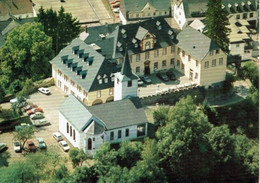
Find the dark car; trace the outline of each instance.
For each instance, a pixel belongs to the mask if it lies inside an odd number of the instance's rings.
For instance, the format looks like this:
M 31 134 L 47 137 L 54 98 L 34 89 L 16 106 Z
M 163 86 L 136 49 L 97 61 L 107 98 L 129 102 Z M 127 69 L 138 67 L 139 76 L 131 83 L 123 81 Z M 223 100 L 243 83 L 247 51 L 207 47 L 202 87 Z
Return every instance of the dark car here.
M 141 78 L 141 80 L 142 80 L 147 84 L 151 84 L 152 82 L 152 81 L 148 76 L 144 76 L 139 78 Z
M 164 73 L 158 73 L 155 75 L 163 81 L 169 81 L 169 80 L 168 76 Z
M 173 80 L 177 80 L 177 78 L 173 71 L 167 71 L 166 74 L 169 78 L 169 79 L 175 81 Z

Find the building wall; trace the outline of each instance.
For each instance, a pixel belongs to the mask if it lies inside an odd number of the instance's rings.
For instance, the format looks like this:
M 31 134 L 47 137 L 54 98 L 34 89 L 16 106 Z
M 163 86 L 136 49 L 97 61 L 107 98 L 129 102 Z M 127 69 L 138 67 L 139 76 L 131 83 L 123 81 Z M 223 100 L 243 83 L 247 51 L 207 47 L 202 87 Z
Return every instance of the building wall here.
M 60 71 L 52 65 L 52 77 L 53 77 L 55 81 L 55 85 L 62 89 L 66 94 L 71 94 L 75 96 L 81 101 L 85 103 L 86 105 L 91 106 L 95 100 L 102 100 L 102 103 L 104 103 L 112 98 L 113 98 L 113 88 L 111 89 L 108 88 L 103 90 L 100 90 L 101 96 L 99 98 L 97 94 L 99 91 L 88 92 L 74 82 L 69 78 L 66 78 L 63 73 L 60 73 Z M 111 92 L 108 92 L 112 90 L 112 95 Z
M 150 60 L 149 68 L 150 66 L 150 73 L 155 73 L 155 72 L 167 69 L 173 68 L 173 65 L 171 65 L 171 59 L 173 59 L 175 57 L 174 52 L 171 52 L 171 46 L 167 46 L 169 47 L 166 47 L 167 53 L 163 55 L 163 50 L 164 48 L 157 49 L 155 50 L 148 50 L 139 54 L 138 54 L 132 55 L 130 57 L 131 63 L 131 67 L 134 73 L 135 73 L 138 75 L 144 75 L 145 73 L 145 62 L 149 62 Z M 150 53 L 149 54 L 149 58 L 146 58 L 146 52 Z M 164 66 L 162 65 L 164 60 L 166 61 L 166 66 Z M 138 55 L 140 55 L 140 61 L 137 61 L 137 59 Z M 155 63 L 158 63 L 158 67 L 156 70 L 155 66 Z M 140 69 L 140 72 L 137 72 L 137 67 L 141 68 Z M 155 52 L 157 52 L 158 49 L 158 55 L 159 56 L 155 56 Z M 176 47 L 174 46 L 173 46 L 174 48 Z
M 174 16 L 174 18 L 176 22 L 182 30 L 182 28 L 183 28 L 186 22 L 186 19 L 184 9 L 183 4 L 182 2 L 179 6 L 179 8 L 175 3 L 173 6 L 174 12 L 173 10 Z
M 128 14 L 128 19 L 129 21 L 139 19 L 145 19 L 155 17 L 166 16 L 170 16 L 170 11 L 168 10 L 157 10 L 153 8 L 147 9 L 149 8 L 145 9 L 143 10 L 145 11 L 129 11 Z
M 201 67 L 200 84 L 201 85 L 208 86 L 214 83 L 220 82 L 225 80 L 226 72 L 227 59 L 227 55 L 222 51 L 220 49 L 220 53 L 218 54 L 217 55 L 215 49 L 214 52 L 212 56 L 209 55 L 209 52 L 206 56 L 201 62 L 200 67 Z M 223 58 L 223 64 L 219 64 L 219 59 L 222 58 Z M 213 60 L 216 59 L 216 66 L 212 66 Z M 205 63 L 207 62 L 209 63 L 209 67 L 207 68 L 205 68 Z
M 63 116 L 63 114 L 59 112 L 59 130 L 64 136 L 74 147 L 83 148 L 83 134 L 77 131 L 77 130 L 73 125 L 69 123 L 67 119 Z M 67 122 L 69 125 L 69 133 L 67 130 Z M 73 139 L 73 134 L 75 131 L 75 139 Z M 70 133 L 70 127 L 72 130 L 71 136 Z
M 243 42 L 240 42 L 236 43 L 231 43 L 229 47 L 230 51 L 230 54 L 233 55 L 242 55 L 240 54 L 244 53 L 244 51 L 245 43 Z
M 121 100 L 126 97 L 129 96 L 137 96 L 138 83 L 137 80 L 132 80 L 132 86 L 130 87 L 126 86 L 128 85 L 128 82 L 127 81 L 123 82 L 119 81 L 116 77 L 115 79 L 114 86 L 115 93 L 114 97 L 115 96 L 114 100 L 116 101 Z
M 123 25 L 127 24 L 127 20 L 126 19 L 120 10 L 119 15 L 119 16 L 121 20 Z

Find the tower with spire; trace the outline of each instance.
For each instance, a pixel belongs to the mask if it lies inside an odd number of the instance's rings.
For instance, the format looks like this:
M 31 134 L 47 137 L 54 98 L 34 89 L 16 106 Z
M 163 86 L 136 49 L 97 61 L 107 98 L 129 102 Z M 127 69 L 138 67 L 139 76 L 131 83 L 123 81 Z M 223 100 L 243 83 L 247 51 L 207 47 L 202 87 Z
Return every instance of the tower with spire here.
M 132 72 L 128 54 L 126 48 L 126 51 L 124 59 L 122 66 L 121 71 L 116 73 L 115 75 L 114 84 L 114 101 L 122 100 L 123 99 L 127 97 L 135 97 L 137 96 L 138 84 L 138 77 Z

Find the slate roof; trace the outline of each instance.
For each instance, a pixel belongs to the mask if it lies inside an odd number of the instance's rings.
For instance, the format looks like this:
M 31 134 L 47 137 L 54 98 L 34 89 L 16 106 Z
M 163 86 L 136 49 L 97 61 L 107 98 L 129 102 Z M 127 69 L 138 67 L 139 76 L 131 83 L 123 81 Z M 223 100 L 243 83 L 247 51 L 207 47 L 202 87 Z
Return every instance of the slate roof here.
M 256 1 L 254 0 L 222 0 L 222 4 L 224 5 L 226 10 L 228 14 L 232 14 L 245 12 L 256 11 Z M 206 14 L 205 13 L 207 10 L 207 6 L 208 0 L 183 0 L 183 4 L 186 18 L 197 17 L 205 17 Z M 247 3 L 250 2 L 250 5 Z M 228 6 L 232 5 L 231 6 L 231 7 Z
M 159 10 L 171 11 L 170 10 L 171 7 L 170 0 L 121 0 L 120 5 L 120 10 L 124 16 L 124 17 L 128 17 L 126 15 L 128 11 L 141 12 L 141 11 L 145 6 L 148 3 L 156 9 Z
M 78 38 L 75 38 L 71 43 L 71 44 L 66 47 L 62 50 L 60 52 L 55 58 L 50 61 L 50 63 L 60 70 L 67 76 L 84 89 L 88 92 L 100 90 L 107 88 L 113 87 L 114 83 L 110 77 L 112 73 L 118 72 L 116 65 L 107 60 L 100 54 L 90 46 L 85 43 Z M 104 81 L 104 77 L 108 77 L 108 81 L 106 84 Z M 77 54 L 73 54 L 73 49 L 77 49 Z M 103 79 L 102 84 L 99 84 L 99 79 Z M 81 55 L 81 58 L 78 56 Z M 71 69 L 74 68 L 74 71 Z
M 219 48 L 217 44 L 215 43 L 209 38 L 200 32 L 196 30 L 189 26 L 187 26 L 178 34 L 177 38 L 179 41 L 180 42 L 176 45 L 179 47 L 183 50 L 188 54 L 193 57 L 197 59 L 198 61 L 202 61 L 203 59 L 210 50 L 214 50 Z
M 148 122 L 143 108 L 138 97 L 131 98 L 125 99 L 119 101 L 102 104 L 88 107 L 86 106 L 75 97 L 73 95 L 69 95 L 69 96 L 64 102 L 61 106 L 59 110 L 72 125 L 79 131 L 83 131 L 89 124 L 90 126 L 94 134 L 95 129 L 91 122 L 94 120 L 100 122 L 104 124 L 107 130 L 130 126 L 144 123 Z M 98 124 L 96 130 L 98 133 L 102 130 Z
M 125 47 L 127 46 L 129 55 L 137 54 L 146 51 L 142 51 L 138 45 L 136 49 L 134 39 L 139 46 L 141 34 L 144 35 L 145 30 L 150 31 L 148 32 L 155 36 L 157 41 L 154 46 L 154 49 L 157 49 L 165 47 L 176 44 L 177 42 L 176 38 L 177 30 L 170 27 L 166 21 L 162 18 L 155 18 L 144 21 L 125 25 L 118 25 L 114 27 L 114 31 L 107 35 L 105 39 L 100 39 L 94 43 L 101 47 L 101 54 L 108 59 L 124 58 L 125 52 Z M 96 40 L 97 34 L 92 34 L 90 33 L 88 37 L 85 41 L 88 45 L 89 44 L 94 42 L 91 40 Z M 172 38 L 168 33 L 169 29 L 174 33 Z M 161 30 L 158 30 L 158 25 L 155 25 L 158 21 L 161 27 Z M 104 26 L 101 26 L 100 29 L 104 28 Z M 120 52 L 120 45 L 120 44 L 122 49 Z M 93 36 L 95 38 L 90 38 Z M 141 29 L 141 33 L 140 32 Z

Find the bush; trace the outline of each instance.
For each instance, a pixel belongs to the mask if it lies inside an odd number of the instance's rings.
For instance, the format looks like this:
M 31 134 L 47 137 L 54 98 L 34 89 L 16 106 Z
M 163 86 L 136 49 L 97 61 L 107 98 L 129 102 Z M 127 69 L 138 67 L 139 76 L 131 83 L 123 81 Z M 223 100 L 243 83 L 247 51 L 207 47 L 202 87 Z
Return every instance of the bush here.
M 34 84 L 32 80 L 33 79 L 27 79 L 23 84 L 23 88 L 18 94 L 18 96 L 26 96 L 35 92 L 37 89 Z
M 227 72 L 226 77 L 223 87 L 224 92 L 230 91 L 229 90 L 232 88 L 233 84 L 234 80 L 235 82 L 235 76 L 234 78 L 233 74 L 228 73 Z

